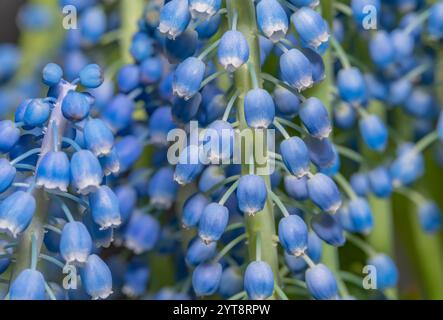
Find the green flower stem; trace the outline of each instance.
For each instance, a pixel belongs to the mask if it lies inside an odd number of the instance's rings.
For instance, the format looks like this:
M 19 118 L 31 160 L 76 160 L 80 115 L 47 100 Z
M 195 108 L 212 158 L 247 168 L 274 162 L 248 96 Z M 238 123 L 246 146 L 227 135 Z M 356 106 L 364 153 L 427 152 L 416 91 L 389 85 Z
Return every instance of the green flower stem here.
M 404 197 L 396 197 L 396 204 L 399 208 L 397 214 L 398 220 L 403 221 L 407 218 L 404 224 L 401 235 L 404 241 L 409 244 L 411 259 L 417 269 L 421 287 L 425 293 L 425 298 L 430 299 L 443 299 L 443 233 L 437 234 L 426 234 L 421 227 L 418 217 L 416 207 L 410 202 L 406 202 Z M 426 161 L 426 169 L 424 177 L 415 184 L 414 188 L 422 194 L 428 195 L 438 203 L 440 207 L 443 207 L 443 200 L 441 196 L 441 183 L 442 169 L 436 164 L 431 151 L 427 149 L 424 153 Z M 443 103 L 443 95 L 440 86 L 443 76 L 443 64 L 438 64 L 436 71 L 436 80 L 435 93 L 439 102 Z M 403 118 L 397 117 L 398 121 L 398 130 L 411 128 Z M 443 56 L 443 50 L 441 47 L 437 49 L 437 60 L 442 62 Z M 409 129 L 406 134 L 412 135 Z
M 430 235 L 423 232 L 417 214 L 417 209 L 415 205 L 415 201 L 409 194 L 405 197 L 400 189 L 394 196 L 394 212 L 395 226 L 399 239 L 406 251 L 408 259 L 417 275 L 416 281 L 423 294 L 420 298 L 435 299 L 443 299 L 443 251 L 442 240 L 438 234 Z M 443 200 L 441 196 L 441 181 L 442 169 L 438 167 L 430 152 L 425 152 L 426 168 L 424 177 L 414 184 L 414 189 L 419 190 L 421 194 L 428 192 L 432 199 L 438 202 L 441 208 L 443 205 Z M 398 109 L 395 114 L 395 123 L 396 129 L 404 139 L 411 139 L 413 133 L 411 132 L 410 118 Z M 437 93 L 442 90 L 437 89 Z
M 402 196 L 396 195 L 395 198 L 396 218 L 402 222 L 398 227 L 401 228 L 399 234 L 400 239 L 404 245 L 408 250 L 409 260 L 414 267 L 418 274 L 419 287 L 425 292 L 423 298 L 437 300 L 443 299 L 443 276 L 442 267 L 443 255 L 442 246 L 438 235 L 426 234 L 421 228 L 417 213 L 414 205 L 409 202 Z
M 120 36 L 120 59 L 123 64 L 129 63 L 133 63 L 133 58 L 130 53 L 130 49 L 133 36 L 138 30 L 137 22 L 144 10 L 145 0 L 126 0 L 120 2 L 121 29 Z M 174 282 L 175 267 L 176 263 L 173 256 L 161 254 L 152 254 L 148 256 L 149 264 L 151 267 L 153 276 L 150 288 L 153 292 L 161 288 L 167 286 L 172 286 Z M 142 156 L 135 166 L 137 167 L 150 168 L 153 150 L 153 147 L 146 147 Z M 134 116 L 135 118 L 140 120 L 146 118 L 144 111 L 139 112 L 137 111 Z
M 367 198 L 371 207 L 374 220 L 374 226 L 372 232 L 367 236 L 367 240 L 371 247 L 372 247 L 379 252 L 384 253 L 395 259 L 394 236 L 393 210 L 392 205 L 392 199 L 381 199 L 371 195 Z M 377 101 L 372 101 L 369 106 L 370 113 L 378 115 L 382 120 L 386 120 L 386 107 Z M 379 157 L 369 150 L 361 142 L 362 149 L 362 153 L 367 163 L 371 167 L 377 165 L 379 162 Z M 397 292 L 396 288 L 386 290 L 385 294 L 390 299 L 397 299 Z
M 313 87 L 305 92 L 307 96 L 314 96 L 321 100 L 327 109 L 332 120 L 332 99 L 331 95 L 334 88 L 334 66 L 332 54 L 332 50 L 330 48 L 322 55 L 325 67 L 325 79 L 321 83 L 317 84 Z M 323 18 L 327 21 L 331 30 L 333 30 L 333 21 L 335 14 L 334 6 L 336 1 L 334 0 L 330 0 L 326 1 L 321 1 L 321 9 Z
M 46 7 L 51 10 L 51 16 L 54 20 L 50 31 L 46 30 L 26 30 L 21 33 L 19 43 L 22 54 L 22 61 L 20 69 L 17 75 L 18 79 L 29 77 L 35 72 L 40 72 L 40 70 L 36 70 L 35 67 L 47 62 L 56 54 L 62 39 L 62 37 L 64 30 L 62 26 L 61 15 L 61 11 L 57 0 L 32 0 L 27 3 L 47 6 Z
M 131 0 L 129 1 L 120 1 L 120 12 L 122 28 L 121 27 L 120 54 L 121 58 L 125 63 L 129 63 L 133 61 L 130 51 L 131 43 L 133 35 L 137 32 L 138 29 L 137 22 L 140 16 L 144 9 L 144 0 Z
M 245 216 L 246 231 L 248 235 L 248 241 L 249 261 L 256 261 L 256 249 L 257 235 L 259 232 L 261 239 L 261 260 L 267 262 L 271 267 L 273 271 L 276 285 L 280 283 L 279 275 L 278 256 L 277 249 L 272 239 L 276 234 L 272 200 L 268 197 L 264 210 L 253 216 Z M 258 34 L 255 12 L 254 1 L 226 0 L 229 17 L 231 21 L 236 11 L 238 15 L 238 23 L 237 28 L 246 38 L 248 42 L 250 50 L 250 56 L 249 61 L 251 67 L 255 68 L 255 73 L 258 77 L 260 87 L 262 84 L 260 65 Z M 235 84 L 240 93 L 237 103 L 237 119 L 240 124 L 240 130 L 244 130 L 248 128 L 245 119 L 243 106 L 246 93 L 253 88 L 253 85 L 248 66 L 245 65 L 236 72 L 234 76 Z M 248 174 L 249 170 L 249 166 L 245 164 L 242 167 L 242 174 Z M 269 189 L 270 187 L 270 175 L 263 177 Z M 256 146 L 261 143 L 265 143 L 265 141 L 256 141 Z M 278 295 L 274 292 L 272 298 L 277 299 Z M 262 139 L 257 134 L 254 139 Z M 256 169 L 259 165 L 255 164 Z
M 332 93 L 334 89 L 334 73 L 333 68 L 334 62 L 331 49 L 329 49 L 323 54 L 323 59 L 325 67 L 325 79 L 320 83 L 316 85 L 312 88 L 306 91 L 306 96 L 314 96 L 321 100 L 327 109 L 332 120 Z M 322 258 L 322 262 L 330 268 L 332 272 L 336 275 L 339 287 L 343 289 L 339 290 L 344 293 L 347 289 L 339 276 L 338 277 L 340 266 L 339 264 L 338 249 L 323 242 Z M 331 0 L 329 1 L 321 1 L 321 7 L 322 15 L 326 21 L 328 21 L 331 31 L 332 29 L 335 12 L 334 8 L 336 0 Z
M 37 203 L 36 211 L 30 225 L 21 237 L 17 248 L 16 259 L 11 279 L 15 279 L 23 270 L 31 267 L 32 257 L 32 253 L 39 257 L 43 241 L 45 230 L 45 226 L 47 222 L 49 207 L 49 201 L 48 196 L 43 189 L 34 189 L 33 193 Z M 67 121 L 62 114 L 61 107 L 61 103 L 69 90 L 75 90 L 76 86 L 68 84 L 63 87 L 52 112 L 48 123 L 56 127 L 56 130 L 48 129 L 42 143 L 41 152 L 36 167 L 38 167 L 40 161 L 46 153 L 52 150 L 56 140 L 59 145 L 61 143 L 63 134 L 67 123 Z M 32 250 L 33 237 L 35 237 L 34 242 L 34 250 Z
M 395 259 L 394 244 L 394 229 L 393 220 L 392 199 L 380 199 L 370 195 L 368 199 L 374 218 L 374 225 L 373 230 L 367 239 L 371 247 L 372 247 L 379 252 L 385 253 Z M 371 67 L 372 63 L 368 53 L 368 44 L 366 40 L 356 36 L 356 45 L 352 44 L 355 48 L 354 55 L 358 56 L 363 63 Z M 361 152 L 366 161 L 363 169 L 369 169 L 381 163 L 382 160 L 381 155 L 375 153 L 369 150 L 363 142 L 360 142 Z M 373 100 L 368 107 L 368 113 L 375 114 L 381 118 L 379 119 L 386 120 L 387 115 L 386 107 L 378 101 Z M 385 293 L 388 298 L 394 299 L 398 296 L 395 288 L 387 290 Z M 364 112 L 364 108 L 358 108 L 358 112 Z

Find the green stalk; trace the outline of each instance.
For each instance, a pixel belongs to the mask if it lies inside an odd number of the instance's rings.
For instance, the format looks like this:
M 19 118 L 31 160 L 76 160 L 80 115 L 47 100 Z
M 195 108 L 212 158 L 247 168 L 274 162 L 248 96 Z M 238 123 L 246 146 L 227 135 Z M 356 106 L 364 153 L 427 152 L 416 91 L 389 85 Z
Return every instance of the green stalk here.
M 144 0 L 129 0 L 125 1 L 120 1 L 120 10 L 121 22 L 122 26 L 121 28 L 120 51 L 120 58 L 126 63 L 131 63 L 133 59 L 130 53 L 130 48 L 133 35 L 137 32 L 138 29 L 137 22 L 143 12 L 144 8 Z
M 332 91 L 334 87 L 334 78 L 333 63 L 334 63 L 330 47 L 323 55 L 323 60 L 325 67 L 325 79 L 320 83 L 307 91 L 307 96 L 314 96 L 321 100 L 327 109 L 331 119 L 332 119 Z M 338 249 L 323 242 L 322 255 L 322 263 L 328 266 L 337 277 L 340 287 L 343 287 L 343 283 L 338 276 L 339 269 L 340 269 L 338 253 Z M 334 5 L 335 0 L 328 1 L 321 1 L 321 9 L 323 18 L 327 21 L 330 27 L 330 30 L 332 30 L 334 14 L 335 14 Z
M 367 236 L 367 240 L 371 247 L 372 247 L 379 252 L 384 253 L 395 259 L 394 232 L 392 202 L 391 198 L 383 199 L 370 195 L 368 199 L 372 212 L 374 220 L 374 226 L 372 232 Z M 379 159 L 379 155 L 371 151 L 361 142 L 360 142 L 362 154 L 366 160 L 365 164 L 370 167 L 362 169 L 370 169 L 380 163 Z M 377 101 L 372 101 L 367 110 L 372 114 L 378 115 L 386 124 L 386 107 Z M 386 290 L 385 295 L 390 299 L 397 299 L 397 288 L 393 288 Z
M 415 204 L 400 196 L 394 196 L 395 227 L 398 229 L 401 240 L 405 245 L 410 262 L 414 266 L 418 276 L 419 286 L 424 293 L 424 297 L 428 299 L 438 300 L 443 299 L 443 256 L 442 233 L 431 235 L 425 233 L 421 227 L 417 215 L 417 209 Z M 438 167 L 432 157 L 431 152 L 427 151 L 425 155 L 426 162 L 425 167 L 425 176 L 414 185 L 415 189 L 420 190 L 422 194 L 428 194 L 443 208 L 443 202 L 441 195 L 440 179 L 442 173 L 442 169 Z M 398 110 L 395 116 L 396 131 L 405 139 L 410 140 L 412 135 L 410 122 L 410 118 Z M 441 66 L 437 69 L 436 82 L 439 83 L 443 78 L 443 67 Z M 436 85 L 435 90 L 438 99 L 441 103 L 443 99 L 440 88 Z M 443 50 L 439 49 L 438 52 L 440 62 L 443 57 Z
M 35 214 L 30 225 L 20 238 L 16 253 L 16 263 L 15 263 L 12 275 L 12 279 L 14 279 L 19 275 L 21 271 L 30 267 L 31 257 L 32 237 L 35 235 L 36 239 L 37 257 L 40 253 L 44 236 L 44 226 L 47 222 L 49 200 L 43 189 L 34 189 L 33 194 L 37 202 L 37 206 Z M 55 140 L 60 145 L 67 122 L 67 120 L 63 117 L 61 109 L 61 103 L 69 90 L 75 90 L 75 86 L 69 84 L 64 86 L 59 95 L 55 104 L 48 123 L 49 123 L 47 132 L 43 139 L 40 156 L 37 162 L 37 167 L 45 154 L 53 149 Z M 52 130 L 52 125 L 56 124 L 56 130 Z
M 417 215 L 417 210 L 413 203 L 408 202 L 407 208 L 403 207 L 407 212 L 399 210 L 398 215 L 402 217 L 407 216 L 406 232 L 403 236 L 412 240 L 411 247 L 411 252 L 415 259 L 413 259 L 419 272 L 419 278 L 421 281 L 421 285 L 425 292 L 425 297 L 429 299 L 443 299 L 443 233 L 430 235 L 425 233 L 421 227 Z M 425 176 L 416 184 L 416 188 L 436 201 L 440 207 L 443 207 L 443 201 L 441 195 L 440 179 L 442 175 L 442 169 L 434 161 L 431 150 L 424 151 L 426 162 L 426 166 Z M 443 102 L 443 95 L 440 89 L 440 85 L 443 80 L 443 64 L 439 64 L 436 73 L 436 80 L 435 93 L 439 102 Z M 442 61 L 443 57 L 443 49 L 437 48 L 438 61 Z M 399 120 L 399 126 L 410 128 L 410 126 L 405 125 L 401 118 Z M 397 203 L 400 207 L 404 202 L 404 197 Z
M 27 30 L 21 34 L 19 43 L 22 50 L 22 64 L 17 76 L 18 79 L 25 77 L 31 77 L 35 71 L 35 66 L 39 66 L 43 60 L 54 55 L 61 41 L 63 32 L 62 33 L 61 22 L 58 18 L 59 9 L 57 0 L 32 0 L 31 3 L 46 6 L 53 12 L 54 24 L 50 33 L 46 30 L 40 31 Z M 21 236 L 16 249 L 16 261 L 11 272 L 11 280 L 15 279 L 23 270 L 31 266 L 32 236 L 36 236 L 38 252 L 39 255 L 41 249 L 44 235 L 44 229 L 43 227 L 47 220 L 48 210 L 48 200 L 43 190 L 34 190 L 34 196 L 37 203 L 36 212 L 30 225 L 26 231 Z M 64 124 L 58 127 L 59 132 L 64 129 Z M 48 138 L 47 145 L 49 146 L 53 139 Z M 49 149 L 42 147 L 42 154 Z M 60 135 L 58 141 L 61 141 Z
M 438 235 L 432 235 L 424 233 L 420 226 L 416 210 L 415 204 L 401 196 L 397 195 L 393 198 L 396 211 L 396 220 L 402 221 L 398 224 L 400 240 L 408 250 L 408 259 L 411 263 L 418 274 L 419 286 L 424 292 L 422 298 L 435 300 L 439 300 L 443 299 L 443 274 L 442 269 L 443 253 L 441 243 Z
M 395 259 L 394 236 L 392 199 L 381 199 L 371 196 L 368 199 L 374 218 L 374 227 L 372 232 L 367 238 L 370 245 L 378 251 L 386 254 Z M 370 150 L 360 141 L 361 153 L 366 160 L 364 169 L 370 169 L 375 166 L 382 163 L 381 155 L 375 153 Z M 369 67 L 372 63 L 368 54 L 368 46 L 366 41 L 359 37 L 355 39 L 358 41 L 356 53 L 361 58 L 360 60 L 367 63 Z M 382 120 L 386 120 L 387 116 L 386 107 L 378 101 L 373 100 L 368 107 L 369 113 L 378 115 Z M 397 289 L 388 289 L 385 293 L 388 298 L 393 299 L 397 298 Z
M 142 16 L 145 4 L 145 0 L 127 0 L 125 1 L 120 1 L 120 14 L 122 23 L 120 33 L 120 58 L 123 64 L 133 63 L 134 60 L 130 53 L 130 49 L 133 36 L 138 30 L 137 22 Z M 175 282 L 175 265 L 177 264 L 173 256 L 157 253 L 148 255 L 148 262 L 154 276 L 149 289 L 154 292 L 164 287 L 172 287 Z M 152 147 L 145 148 L 145 150 L 141 158 L 136 165 L 138 167 L 150 167 L 152 151 Z M 138 119 L 144 119 L 146 116 L 143 111 L 142 114 L 135 114 L 134 116 Z
M 19 43 L 21 49 L 22 61 L 20 69 L 17 75 L 18 80 L 19 79 L 32 76 L 36 72 L 41 70 L 35 70 L 36 66 L 41 66 L 42 62 L 47 63 L 56 54 L 62 39 L 63 31 L 60 12 L 59 5 L 57 0 L 32 0 L 28 3 L 39 5 L 43 5 L 47 7 L 51 10 L 51 15 L 54 20 L 50 31 L 46 30 L 27 30 L 21 33 Z
M 330 48 L 323 54 L 323 60 L 325 67 L 325 79 L 321 83 L 317 84 L 312 88 L 306 91 L 306 96 L 314 96 L 321 100 L 327 109 L 332 119 L 332 105 L 331 101 L 332 99 L 331 94 L 334 87 L 334 75 L 332 53 Z M 333 28 L 333 21 L 335 12 L 334 8 L 334 4 L 335 0 L 330 0 L 326 1 L 321 1 L 321 12 L 323 17 L 328 23 L 331 31 Z
M 374 218 L 374 226 L 373 231 L 367 237 L 369 244 L 378 251 L 382 252 L 394 257 L 394 246 L 393 225 L 392 206 L 391 199 L 381 199 L 374 196 L 369 196 L 369 200 Z M 386 121 L 386 107 L 379 102 L 373 101 L 368 108 L 370 113 L 378 115 L 381 119 Z M 373 166 L 378 164 L 379 157 L 362 145 L 362 152 L 370 169 Z
M 16 261 L 14 268 L 12 272 L 12 276 L 11 280 L 13 280 L 25 269 L 30 268 L 31 264 L 32 240 L 32 236 L 35 235 L 37 240 L 38 255 L 41 249 L 44 236 L 44 227 L 43 227 L 47 220 L 48 212 L 48 202 L 45 195 L 43 190 L 38 190 L 34 192 L 34 196 L 37 202 L 36 212 L 31 224 L 21 237 L 16 253 Z
M 259 232 L 261 239 L 261 260 L 267 262 L 271 267 L 273 271 L 276 285 L 280 284 L 277 248 L 273 239 L 276 235 L 276 232 L 272 201 L 269 197 L 264 210 L 258 213 L 254 216 L 245 216 L 246 231 L 248 235 L 248 248 L 250 261 L 256 260 L 256 249 L 257 235 Z M 260 75 L 260 54 L 258 38 L 259 33 L 257 27 L 254 2 L 252 1 L 227 0 L 227 7 L 231 21 L 235 11 L 238 15 L 238 21 L 237 30 L 243 33 L 248 42 L 250 50 L 249 64 L 254 68 L 258 78 Z M 253 88 L 253 84 L 248 67 L 245 65 L 236 72 L 234 76 L 235 85 L 240 93 L 237 103 L 237 120 L 240 124 L 240 130 L 244 130 L 248 128 L 245 119 L 243 106 L 246 93 Z M 242 174 L 248 174 L 249 170 L 249 166 L 243 163 L 242 168 Z M 263 177 L 268 187 L 270 188 L 270 175 Z M 255 145 L 259 145 L 265 141 L 256 141 Z M 263 85 L 260 77 L 258 80 L 259 86 Z M 275 292 L 272 298 L 277 299 L 277 295 Z M 254 139 L 262 139 L 257 134 Z

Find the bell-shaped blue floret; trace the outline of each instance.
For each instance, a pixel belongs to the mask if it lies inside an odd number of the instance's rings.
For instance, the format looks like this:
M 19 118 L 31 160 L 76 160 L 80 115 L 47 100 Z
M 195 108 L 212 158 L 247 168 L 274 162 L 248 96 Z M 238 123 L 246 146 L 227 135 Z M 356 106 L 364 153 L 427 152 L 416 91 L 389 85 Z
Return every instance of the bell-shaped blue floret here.
M 305 278 L 307 287 L 310 293 L 315 299 L 320 300 L 330 300 L 337 299 L 338 295 L 338 289 L 336 280 L 333 274 L 324 264 L 319 264 L 314 267 L 310 268 L 306 271 Z
M 260 128 L 268 128 L 274 120 L 275 114 L 275 105 L 271 95 L 267 91 L 263 89 L 254 89 L 249 91 L 246 95 L 244 102 L 244 108 L 245 118 L 247 123 L 249 127 L 257 129 Z
M 300 178 L 307 174 L 309 171 L 310 162 L 309 151 L 306 145 L 303 140 L 295 136 L 284 140 L 280 145 L 280 150 L 282 157 L 283 162 L 289 171 L 296 177 Z
M 287 32 L 289 27 L 289 23 L 288 18 L 286 12 L 280 3 L 276 0 L 263 0 L 258 3 L 256 7 L 257 17 L 257 22 L 260 29 L 265 36 L 274 42 L 277 42 L 285 36 Z
M 307 186 L 307 182 L 308 178 L 305 176 L 301 178 L 297 178 L 297 177 L 291 175 L 287 175 L 284 179 L 284 184 L 285 190 L 288 195 L 289 196 L 295 200 L 300 201 L 304 201 L 308 199 L 309 197 Z
M 0 159 L 0 193 L 2 193 L 8 189 L 12 184 L 16 176 L 16 171 L 15 167 L 13 167 L 7 159 L 1 158 Z
M 342 202 L 340 193 L 337 186 L 333 180 L 329 177 L 321 173 L 318 173 L 308 180 L 308 190 L 310 198 L 318 207 L 324 211 L 332 213 L 336 212 L 340 207 Z
M 5 231 L 14 237 L 14 238 L 28 227 L 33 217 L 36 207 L 36 202 L 33 196 L 29 193 L 22 191 L 16 191 L 7 197 L 0 205 L 0 231 Z
M 216 14 L 218 10 L 220 10 L 222 2 L 221 0 L 189 0 L 189 9 L 191 14 L 194 19 L 206 20 Z
M 85 264 L 92 250 L 92 239 L 86 227 L 83 223 L 74 221 L 65 224 L 63 228 L 60 240 L 60 253 L 68 265 L 72 263 L 79 264 Z
M 362 198 L 357 198 L 350 201 L 348 205 L 348 213 L 350 220 L 353 232 L 356 232 L 364 234 L 369 234 L 373 228 L 374 224 L 372 212 L 369 204 L 366 199 Z
M 20 130 L 16 127 L 15 123 L 9 120 L 2 120 L 4 121 L 0 121 L 0 152 L 2 153 L 6 153 L 10 151 L 16 144 L 19 140 L 20 136 Z
M 209 200 L 201 193 L 197 193 L 187 199 L 183 207 L 182 218 L 182 223 L 185 228 L 189 228 L 198 225 L 202 213 L 205 207 L 209 204 Z
M 327 213 L 323 213 L 317 215 L 312 218 L 311 223 L 312 228 L 319 238 L 331 245 L 337 247 L 343 246 L 346 241 L 342 227 L 338 221 L 335 216 Z
M 308 230 L 305 222 L 299 216 L 295 215 L 291 215 L 281 219 L 278 226 L 278 234 L 281 244 L 287 253 L 295 256 L 299 256 L 303 254 L 307 248 L 308 242 Z
M 188 99 L 192 98 L 200 89 L 201 84 L 205 75 L 205 71 L 206 67 L 204 63 L 200 60 L 194 57 L 190 57 L 178 65 L 178 66 L 174 73 L 173 84 L 173 94 L 181 98 Z
M 36 185 L 43 187 L 48 190 L 58 190 L 66 192 L 70 182 L 70 163 L 68 157 L 65 152 L 59 151 L 49 151 L 42 157 L 37 169 L 36 178 Z
M 94 155 L 98 157 L 108 155 L 111 151 L 114 145 L 114 136 L 112 132 L 105 122 L 99 119 L 89 119 L 86 123 L 83 130 L 85 147 L 92 151 Z
M 154 174 L 149 182 L 148 191 L 150 198 L 150 203 L 157 208 L 162 209 L 169 209 L 174 201 L 178 190 L 178 184 L 174 180 L 174 173 L 172 168 L 165 167 L 161 169 Z
M 106 264 L 101 258 L 94 254 L 89 256 L 85 265 L 81 270 L 81 280 L 86 292 L 94 299 L 105 299 L 113 293 L 112 288 L 112 276 L 111 272 L 109 268 Z
M 213 258 L 216 252 L 217 245 L 215 241 L 208 244 L 204 243 L 198 236 L 190 243 L 187 249 L 185 258 L 187 263 L 191 266 L 196 266 L 200 264 L 208 261 Z
M 165 4 L 162 8 L 160 12 L 159 24 L 158 29 L 161 34 L 165 35 L 169 38 L 174 39 L 178 36 L 185 31 L 191 19 L 191 16 L 188 5 L 188 0 L 172 0 Z
M 216 120 L 207 127 L 204 133 L 203 142 L 203 149 L 204 157 L 206 157 L 211 164 L 216 164 L 223 163 L 231 158 L 234 150 L 234 138 L 235 134 L 232 126 L 229 122 L 221 120 Z
M 322 17 L 319 13 L 312 9 L 307 7 L 302 7 L 294 13 L 291 19 L 303 43 L 304 43 L 310 48 L 317 50 L 322 46 L 328 43 L 329 39 L 329 31 L 327 23 Z
M 308 245 L 306 253 L 313 262 L 316 263 L 320 262 L 322 253 L 322 245 L 323 245 L 321 240 L 314 232 L 310 232 L 308 236 Z M 298 274 L 308 268 L 307 264 L 303 257 L 299 257 L 289 254 L 285 251 L 284 257 L 286 263 L 288 267 L 293 273 Z
M 219 286 L 222 273 L 222 267 L 220 263 L 205 263 L 200 265 L 196 267 L 192 275 L 192 284 L 196 295 L 200 297 L 207 296 L 214 294 L 217 290 Z
M 356 68 L 347 68 L 339 71 L 337 78 L 337 86 L 340 96 L 342 100 L 351 104 L 361 104 L 366 101 L 367 97 L 367 90 L 365 81 L 361 72 Z
M 280 70 L 283 81 L 287 82 L 290 85 L 299 91 L 305 90 L 313 85 L 313 80 L 312 67 L 310 62 L 302 52 L 296 49 L 291 49 L 283 54 L 280 58 Z
M 250 215 L 254 215 L 264 209 L 267 197 L 267 187 L 264 180 L 261 176 L 255 175 L 245 175 L 240 178 L 236 193 L 238 202 L 238 206 L 241 211 L 246 214 Z
M 167 146 L 169 142 L 167 138 L 170 131 L 176 128 L 176 124 L 175 124 L 173 119 L 171 107 L 164 106 L 156 109 L 149 118 L 148 127 L 150 139 L 150 142 L 156 145 L 163 146 Z
M 75 152 L 71 159 L 71 180 L 74 186 L 80 194 L 86 195 L 93 191 L 97 190 L 102 181 L 103 177 L 103 172 L 100 163 L 90 150 L 82 150 Z
M 9 300 L 45 300 L 45 280 L 41 272 L 34 270 L 30 269 L 26 269 L 22 271 L 17 277 L 11 284 L 9 292 Z
M 398 281 L 398 277 L 399 277 L 397 268 L 393 260 L 388 256 L 384 254 L 379 254 L 370 258 L 368 261 L 368 265 L 375 267 L 376 277 L 376 288 L 382 291 L 388 288 L 395 287 Z
M 120 212 L 119 201 L 117 197 L 113 191 L 107 186 L 101 186 L 95 191 L 89 194 L 89 201 L 90 209 L 94 222 L 98 224 L 102 229 L 115 228 L 121 224 L 121 217 Z
M 371 149 L 376 151 L 381 152 L 385 150 L 388 142 L 388 131 L 385 125 L 378 116 L 374 115 L 367 115 L 362 118 L 359 123 L 360 131 L 363 140 L 367 146 Z
M 224 69 L 231 73 L 237 70 L 249 60 L 249 56 L 250 52 L 248 43 L 245 37 L 241 32 L 233 30 L 225 32 L 220 41 L 218 48 L 218 62 L 222 65 Z
M 210 243 L 214 241 L 217 241 L 221 238 L 228 223 L 229 217 L 229 212 L 227 208 L 217 203 L 211 203 L 205 207 L 201 215 L 199 223 L 198 234 L 201 239 L 206 243 Z
M 430 201 L 426 201 L 419 206 L 418 211 L 418 215 L 421 226 L 424 231 L 428 233 L 435 233 L 441 230 L 443 219 L 441 211 L 435 202 Z
M 161 230 L 159 222 L 155 218 L 150 215 L 140 213 L 136 211 L 132 215 L 126 228 L 124 237 L 125 241 L 125 246 L 136 254 L 140 254 L 147 251 L 151 250 L 156 244 L 159 239 Z
M 301 106 L 300 111 L 300 117 L 304 126 L 305 126 L 311 136 L 319 139 L 326 138 L 331 134 L 332 128 L 328 113 L 322 102 L 318 98 L 312 97 L 303 102 Z
M 265 300 L 273 294 L 274 290 L 274 275 L 272 270 L 268 263 L 261 261 L 252 261 L 246 269 L 244 277 L 244 287 L 249 299 L 254 300 Z

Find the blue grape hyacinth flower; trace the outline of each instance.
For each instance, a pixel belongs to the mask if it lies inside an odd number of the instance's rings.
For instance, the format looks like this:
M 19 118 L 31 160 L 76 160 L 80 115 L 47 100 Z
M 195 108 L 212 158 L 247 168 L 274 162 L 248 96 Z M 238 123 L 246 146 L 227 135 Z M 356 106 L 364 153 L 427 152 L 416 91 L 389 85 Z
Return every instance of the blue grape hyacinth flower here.
M 68 264 L 76 264 L 83 265 L 87 260 L 92 250 L 92 239 L 85 225 L 81 222 L 71 221 L 73 222 L 66 223 L 63 228 L 60 240 L 60 253 L 64 259 Z
M 45 281 L 42 273 L 36 270 L 30 269 L 26 269 L 22 271 L 12 283 L 9 292 L 9 300 L 45 300 Z
M 250 300 L 265 300 L 273 294 L 274 288 L 274 276 L 271 267 L 266 262 L 262 261 L 252 261 L 246 269 L 244 277 L 244 287 Z
M 200 297 L 207 296 L 214 294 L 217 290 L 220 284 L 220 280 L 222 275 L 222 267 L 220 263 L 205 263 L 197 266 L 193 272 L 192 277 L 192 284 L 196 295 Z
M 265 205 L 267 197 L 267 188 L 264 180 L 261 176 L 255 175 L 245 175 L 240 178 L 236 193 L 237 197 L 238 205 L 239 209 L 244 213 L 248 215 L 254 215 L 263 209 Z

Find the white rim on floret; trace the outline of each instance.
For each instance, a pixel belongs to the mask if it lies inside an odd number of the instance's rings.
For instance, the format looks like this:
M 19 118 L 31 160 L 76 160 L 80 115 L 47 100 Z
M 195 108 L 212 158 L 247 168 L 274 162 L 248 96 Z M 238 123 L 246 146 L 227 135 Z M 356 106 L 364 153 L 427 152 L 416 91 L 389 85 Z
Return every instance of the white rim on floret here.
M 102 145 L 98 147 L 91 148 L 93 153 L 96 157 L 100 157 L 109 155 L 112 152 L 113 144 L 109 144 L 105 145 Z
M 6 233 L 14 238 L 17 238 L 17 236 L 21 231 L 21 230 L 18 225 L 11 223 L 11 221 L 3 219 L 1 219 L 0 222 L 0 232 L 6 232 Z
M 294 86 L 299 92 L 304 90 L 305 89 L 312 87 L 314 83 L 312 77 L 313 76 L 308 76 L 294 83 Z
M 305 254 L 306 249 L 307 251 L 307 246 L 306 246 L 302 248 L 299 248 L 291 252 L 292 255 L 296 257 L 299 257 Z
M 57 181 L 46 179 L 47 178 L 38 177 L 36 182 L 36 186 L 39 187 L 43 187 L 45 190 L 50 191 L 56 191 L 67 192 L 67 184 L 63 181 Z
M 233 57 L 225 57 L 220 59 L 220 63 L 224 68 L 227 71 L 231 73 L 234 72 L 244 64 L 244 61 L 235 56 Z
M 191 4 L 189 8 L 193 19 L 206 20 L 207 20 L 216 13 L 216 12 L 213 7 L 205 3 L 200 2 L 196 2 L 196 3 Z
M 174 95 L 187 101 L 191 99 L 192 97 L 193 96 L 189 94 L 189 91 L 187 87 L 179 85 L 174 85 L 173 88 L 173 93 Z
M 273 42 L 275 43 L 282 39 L 286 34 L 288 30 L 288 27 L 283 23 L 278 23 L 276 24 L 271 24 L 263 28 L 263 32 L 267 38 L 268 38 Z
M 121 219 L 120 217 L 116 217 L 111 219 L 106 219 L 106 221 L 101 221 L 100 224 L 100 230 L 108 230 L 106 229 L 117 227 L 121 225 Z
M 170 208 L 172 204 L 173 200 L 169 197 L 154 197 L 156 198 L 151 198 L 151 205 L 161 210 L 166 210 Z
M 113 292 L 111 287 L 107 287 L 109 288 L 105 288 L 96 292 L 94 292 L 91 294 L 93 298 L 92 299 L 94 300 L 105 299 L 109 297 Z
M 107 166 L 103 168 L 104 174 L 107 176 L 113 174 L 118 174 L 120 171 L 120 163 L 118 161 L 114 161 L 111 167 Z
M 316 48 L 320 47 L 323 43 L 327 43 L 329 41 L 330 35 L 327 31 L 325 32 L 315 39 L 314 39 L 309 43 L 312 47 Z
M 146 250 L 135 240 L 130 238 L 126 238 L 125 243 L 125 247 L 132 251 L 136 254 L 141 254 Z
M 338 202 L 326 210 L 325 211 L 329 213 L 334 213 L 341 207 L 342 203 L 341 201 Z
M 67 253 L 64 254 L 63 257 L 65 260 L 67 264 L 83 265 L 86 263 L 89 256 L 89 252 L 87 251 L 82 252 L 78 251 L 73 252 L 72 250 L 71 252 Z
M 169 39 L 173 40 L 177 39 L 176 38 L 180 33 L 178 29 L 171 26 L 163 22 L 160 22 L 158 29 L 160 33 L 168 37 Z
M 83 195 L 88 195 L 88 194 L 96 191 L 100 185 L 101 181 L 101 179 L 94 177 L 93 178 L 83 179 L 78 183 L 77 184 L 77 192 Z

